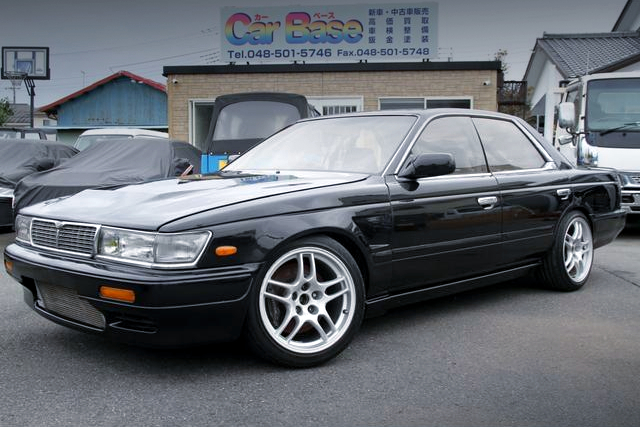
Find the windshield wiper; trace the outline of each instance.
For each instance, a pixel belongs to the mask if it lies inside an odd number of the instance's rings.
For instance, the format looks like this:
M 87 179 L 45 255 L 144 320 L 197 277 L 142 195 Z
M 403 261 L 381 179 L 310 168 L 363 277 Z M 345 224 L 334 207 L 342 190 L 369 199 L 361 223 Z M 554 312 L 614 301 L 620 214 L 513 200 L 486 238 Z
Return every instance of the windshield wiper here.
M 625 129 L 632 127 L 640 127 L 640 121 L 635 121 L 637 122 L 633 122 L 625 123 L 619 126 L 604 130 L 603 130 L 599 132 L 600 136 L 603 136 L 609 133 Z

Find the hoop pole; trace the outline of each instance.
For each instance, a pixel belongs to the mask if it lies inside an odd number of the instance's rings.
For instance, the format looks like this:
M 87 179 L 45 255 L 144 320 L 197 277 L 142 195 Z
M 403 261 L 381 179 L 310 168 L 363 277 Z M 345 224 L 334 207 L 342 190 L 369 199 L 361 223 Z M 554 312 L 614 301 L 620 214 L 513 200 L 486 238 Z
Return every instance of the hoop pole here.
M 30 127 L 33 128 L 34 126 L 34 110 L 35 84 L 32 78 L 28 77 L 25 77 L 24 81 L 27 89 L 27 91 L 30 97 Z

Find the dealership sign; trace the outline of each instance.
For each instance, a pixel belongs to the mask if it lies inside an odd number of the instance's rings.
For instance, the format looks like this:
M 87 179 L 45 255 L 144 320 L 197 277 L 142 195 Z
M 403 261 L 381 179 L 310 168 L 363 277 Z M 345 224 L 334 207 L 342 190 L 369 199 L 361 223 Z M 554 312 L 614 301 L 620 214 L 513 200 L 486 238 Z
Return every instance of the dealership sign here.
M 381 4 L 367 5 L 261 7 L 250 7 L 242 8 L 226 7 L 221 10 L 222 27 L 221 54 L 223 62 L 278 62 L 285 63 L 295 61 L 313 62 L 394 61 L 413 61 L 437 57 L 437 2 L 385 5 Z

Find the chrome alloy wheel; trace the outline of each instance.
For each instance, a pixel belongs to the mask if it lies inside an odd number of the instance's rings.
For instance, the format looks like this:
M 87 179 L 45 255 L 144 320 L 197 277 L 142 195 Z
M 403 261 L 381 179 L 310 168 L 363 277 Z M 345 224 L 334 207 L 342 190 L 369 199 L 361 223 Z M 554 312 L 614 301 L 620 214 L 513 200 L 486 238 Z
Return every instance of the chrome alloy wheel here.
M 565 269 L 570 279 L 576 282 L 581 282 L 589 275 L 591 268 L 593 256 L 593 241 L 591 231 L 589 225 L 583 217 L 579 216 L 572 220 L 566 230 L 564 238 L 564 263 Z
M 353 278 L 344 262 L 331 252 L 317 247 L 301 247 L 288 252 L 275 261 L 264 277 L 259 294 L 259 310 L 263 326 L 269 335 L 279 346 L 294 353 L 305 354 L 318 353 L 334 345 L 347 331 L 353 320 L 356 307 L 356 292 Z

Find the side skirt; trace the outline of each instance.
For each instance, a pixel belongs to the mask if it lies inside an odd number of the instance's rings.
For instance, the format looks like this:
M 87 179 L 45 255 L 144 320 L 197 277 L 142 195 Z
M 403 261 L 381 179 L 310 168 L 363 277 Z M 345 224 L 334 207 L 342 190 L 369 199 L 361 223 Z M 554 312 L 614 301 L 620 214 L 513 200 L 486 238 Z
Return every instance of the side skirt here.
M 540 265 L 540 262 L 537 262 L 511 269 L 490 274 L 427 288 L 414 290 L 399 294 L 389 295 L 384 295 L 371 300 L 366 301 L 365 305 L 366 309 L 366 317 L 374 317 L 384 314 L 387 310 L 397 307 L 453 294 L 510 280 L 524 276 L 532 270 Z

